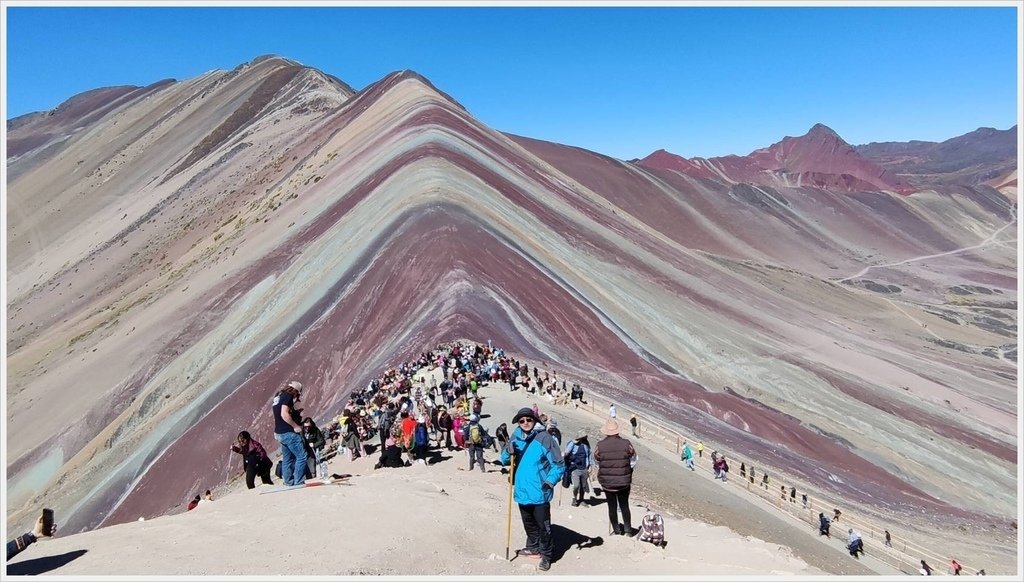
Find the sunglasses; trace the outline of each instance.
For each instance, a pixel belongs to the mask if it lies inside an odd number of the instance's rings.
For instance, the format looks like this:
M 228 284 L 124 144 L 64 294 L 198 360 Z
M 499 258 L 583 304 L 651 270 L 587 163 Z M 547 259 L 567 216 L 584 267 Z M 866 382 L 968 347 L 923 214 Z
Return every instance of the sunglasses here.
M 518 422 L 518 424 L 522 425 L 523 424 L 531 424 L 535 423 L 535 420 L 531 418 L 521 418 Z

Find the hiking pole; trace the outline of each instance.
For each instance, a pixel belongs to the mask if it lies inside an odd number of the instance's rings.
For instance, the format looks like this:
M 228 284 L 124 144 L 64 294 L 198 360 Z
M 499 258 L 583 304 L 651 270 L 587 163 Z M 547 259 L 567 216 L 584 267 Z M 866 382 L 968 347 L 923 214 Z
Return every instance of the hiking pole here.
M 562 491 L 565 487 L 558 486 L 558 495 L 557 506 L 560 507 L 561 503 Z
M 514 446 L 513 449 L 513 453 L 510 457 L 509 490 L 508 501 L 506 550 L 505 555 L 507 561 L 509 560 L 509 556 L 511 541 L 511 520 L 513 496 L 513 480 L 515 473 L 515 463 Z

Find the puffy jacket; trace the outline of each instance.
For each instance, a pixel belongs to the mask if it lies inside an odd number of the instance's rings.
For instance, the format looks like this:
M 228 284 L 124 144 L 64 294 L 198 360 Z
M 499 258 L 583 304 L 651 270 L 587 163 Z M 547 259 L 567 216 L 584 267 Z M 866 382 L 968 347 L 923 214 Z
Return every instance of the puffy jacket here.
M 612 492 L 622 491 L 631 486 L 632 470 L 630 460 L 636 454 L 629 440 L 617 436 L 609 436 L 598 442 L 594 456 L 598 463 L 597 480 L 604 490 Z
M 517 426 L 511 436 L 511 443 L 515 450 L 523 452 L 515 470 L 515 479 L 513 494 L 516 504 L 527 505 L 549 503 L 565 471 L 565 466 L 559 446 L 555 440 L 539 423 L 535 428 L 536 435 L 525 450 L 524 449 L 528 435 Z M 511 457 L 509 448 L 504 447 L 500 458 L 502 465 L 508 465 Z M 545 482 L 550 487 L 542 487 Z

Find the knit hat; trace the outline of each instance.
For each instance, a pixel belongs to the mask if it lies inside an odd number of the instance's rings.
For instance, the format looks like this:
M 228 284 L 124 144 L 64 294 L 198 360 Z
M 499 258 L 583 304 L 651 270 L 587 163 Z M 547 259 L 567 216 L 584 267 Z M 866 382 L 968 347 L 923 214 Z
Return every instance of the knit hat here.
M 608 419 L 605 423 L 600 430 L 602 434 L 609 435 L 619 435 L 620 429 L 618 423 L 613 419 Z
M 531 418 L 535 421 L 539 421 L 532 408 L 524 407 L 519 410 L 513 418 L 511 422 L 516 423 L 522 418 Z

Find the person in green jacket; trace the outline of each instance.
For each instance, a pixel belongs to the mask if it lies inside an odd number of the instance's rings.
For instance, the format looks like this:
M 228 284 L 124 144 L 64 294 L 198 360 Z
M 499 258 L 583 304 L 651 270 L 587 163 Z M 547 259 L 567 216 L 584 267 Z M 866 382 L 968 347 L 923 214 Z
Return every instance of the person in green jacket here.
M 682 451 L 681 459 L 691 471 L 695 471 L 693 457 L 693 452 L 687 443 L 684 440 Z

